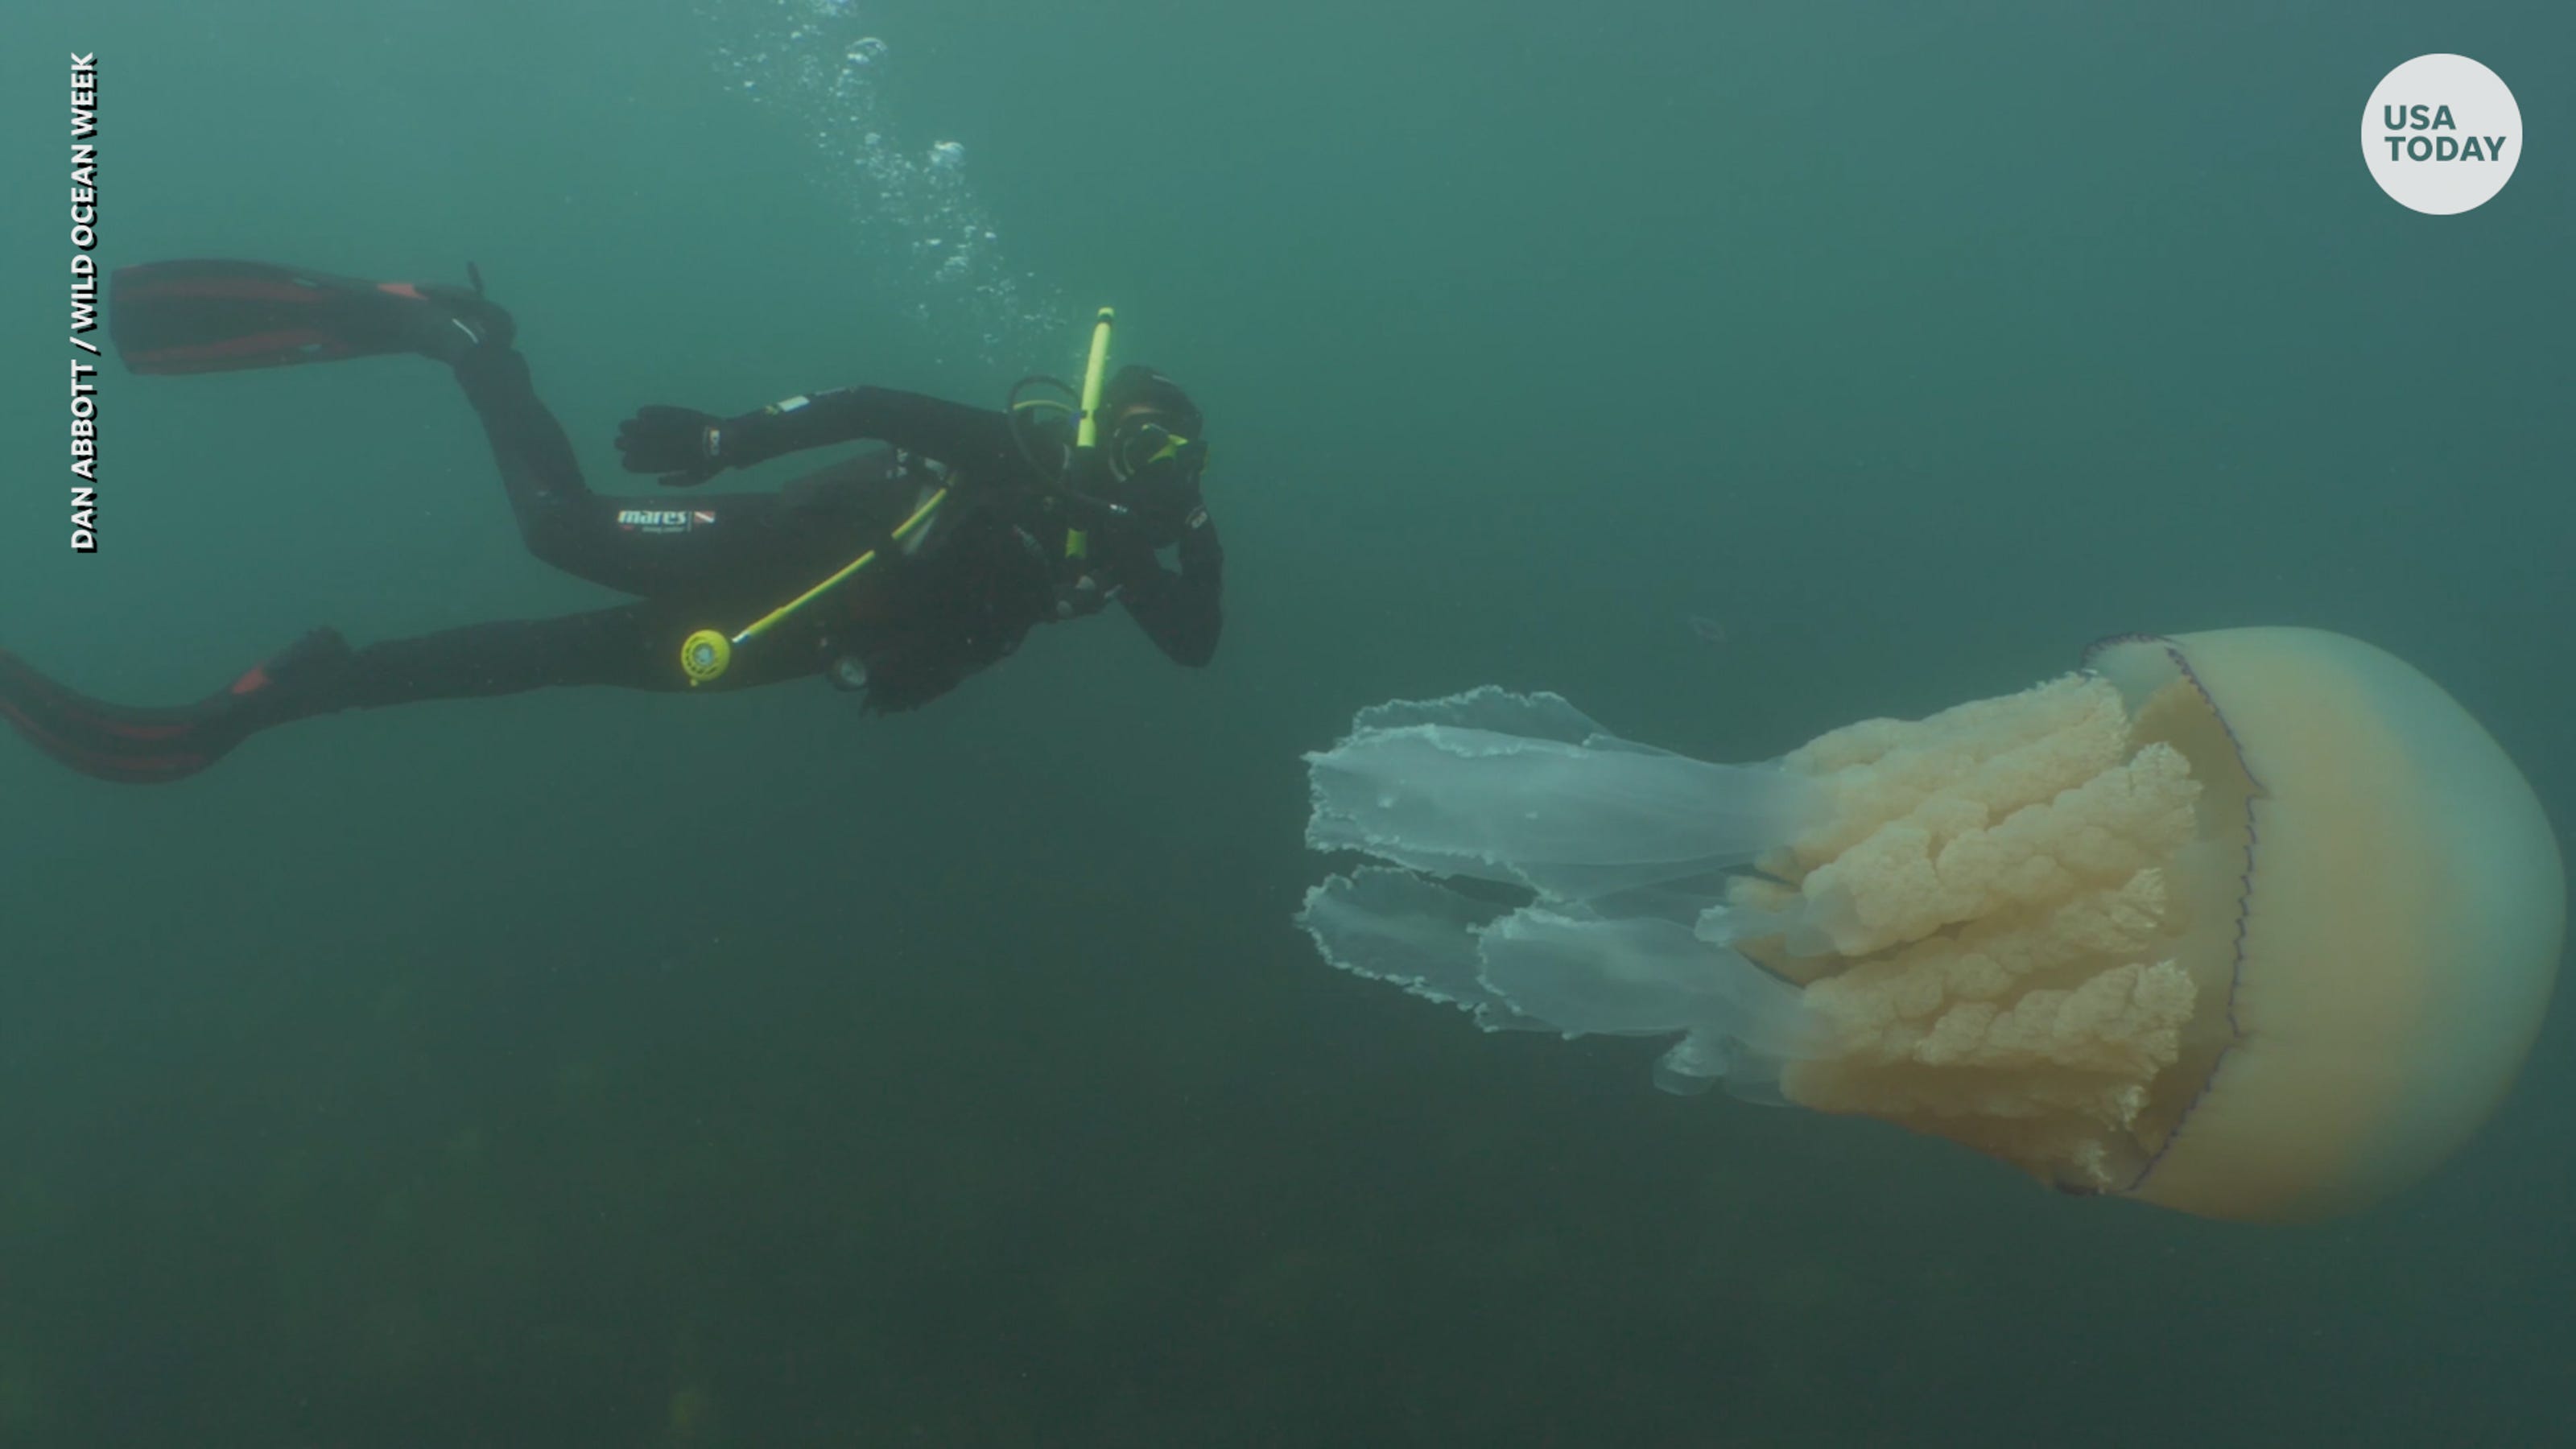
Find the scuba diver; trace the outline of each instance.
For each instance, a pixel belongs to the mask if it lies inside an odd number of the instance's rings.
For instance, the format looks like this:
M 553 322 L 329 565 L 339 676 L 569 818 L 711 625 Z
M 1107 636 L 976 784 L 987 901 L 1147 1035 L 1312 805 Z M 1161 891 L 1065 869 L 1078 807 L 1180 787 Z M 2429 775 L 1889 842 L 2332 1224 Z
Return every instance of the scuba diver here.
M 335 629 L 319 628 L 198 703 L 166 708 L 115 706 L 78 694 L 0 650 L 0 715 L 62 764 L 110 782 L 164 782 L 196 773 L 260 730 L 322 713 L 582 684 L 655 691 L 739 689 L 822 675 L 877 713 L 915 709 L 1012 652 L 1032 628 L 1121 606 L 1165 655 L 1189 668 L 1209 663 L 1219 638 L 1222 553 L 1199 492 L 1208 451 L 1200 411 L 1171 379 L 1136 365 L 1103 380 L 1110 316 L 1102 312 L 1080 401 L 1023 397 L 1045 378 L 1024 379 L 1002 411 L 867 386 L 801 395 L 731 418 L 662 404 L 642 408 L 617 431 L 623 467 L 678 490 L 792 452 L 865 439 L 882 445 L 768 491 L 643 499 L 590 492 L 564 430 L 535 394 L 510 316 L 473 285 L 373 283 L 255 262 L 185 261 L 120 268 L 111 279 L 109 331 L 122 361 L 136 374 L 186 374 L 412 352 L 450 365 L 484 427 L 523 540 L 536 558 L 637 601 L 564 617 L 487 623 L 352 648 Z

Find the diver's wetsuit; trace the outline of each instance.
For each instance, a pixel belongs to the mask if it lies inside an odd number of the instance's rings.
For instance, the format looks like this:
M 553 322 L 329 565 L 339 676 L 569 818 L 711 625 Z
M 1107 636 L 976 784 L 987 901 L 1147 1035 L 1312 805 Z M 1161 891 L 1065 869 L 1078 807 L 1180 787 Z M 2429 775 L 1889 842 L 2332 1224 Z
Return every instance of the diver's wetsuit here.
M 604 684 L 659 691 L 689 687 L 677 664 L 680 641 L 698 628 L 745 626 L 881 543 L 879 559 L 838 591 L 743 651 L 713 687 L 737 687 L 818 673 L 846 656 L 864 666 L 869 709 L 916 708 L 1011 651 L 1035 625 L 1094 611 L 1115 597 L 1166 655 L 1189 667 L 1208 663 L 1219 639 L 1222 554 L 1213 525 L 1198 508 L 1177 532 L 1178 573 L 1165 569 L 1145 537 L 1114 528 L 1091 533 L 1085 558 L 1066 557 L 1064 520 L 1010 435 L 1005 414 L 915 394 L 865 387 L 820 394 L 773 418 L 762 440 L 771 455 L 865 438 L 892 446 L 805 476 L 776 493 L 607 497 L 588 490 L 563 431 L 535 395 L 519 353 L 487 347 L 466 353 L 455 369 L 484 424 L 525 542 L 542 561 L 646 602 L 570 618 L 485 626 L 358 651 L 402 651 L 404 667 L 379 684 L 398 699 L 505 693 L 553 684 Z M 887 538 L 938 486 L 958 485 L 925 530 L 898 546 Z
M 66 765 L 109 780 L 154 782 L 195 773 L 260 728 L 335 710 L 588 684 L 670 692 L 691 687 L 679 661 L 681 641 L 698 629 L 740 630 L 875 547 L 876 562 L 735 654 L 730 669 L 703 688 L 731 690 L 832 671 L 836 683 L 863 684 L 868 710 L 914 709 L 1011 652 L 1035 625 L 1094 612 L 1116 598 L 1165 654 L 1188 667 L 1207 664 L 1219 640 L 1222 551 L 1203 507 L 1168 523 L 1180 570 L 1166 570 L 1149 535 L 1115 527 L 1091 531 L 1084 557 L 1069 557 L 1060 505 L 1013 442 L 1005 414 L 909 393 L 859 387 L 797 400 L 764 427 L 763 456 L 865 438 L 891 445 L 816 471 L 775 492 L 614 498 L 589 491 L 563 428 L 535 395 L 524 358 L 503 344 L 472 348 L 454 361 L 457 375 L 485 428 L 524 540 L 540 560 L 640 601 L 580 615 L 477 625 L 351 649 L 333 631 L 320 630 L 205 701 L 176 709 L 115 706 L 77 694 L 0 651 L 0 715 Z M 942 483 L 956 485 L 930 521 L 898 546 L 888 536 Z

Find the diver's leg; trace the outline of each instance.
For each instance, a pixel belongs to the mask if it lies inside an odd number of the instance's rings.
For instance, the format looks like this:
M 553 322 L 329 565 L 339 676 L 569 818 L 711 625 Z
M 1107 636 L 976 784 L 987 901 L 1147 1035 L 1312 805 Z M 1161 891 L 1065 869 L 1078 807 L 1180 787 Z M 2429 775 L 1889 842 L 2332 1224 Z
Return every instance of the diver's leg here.
M 590 492 L 564 428 L 535 394 L 526 358 L 505 346 L 471 348 L 455 360 L 455 374 L 484 429 L 517 524 L 530 551 L 540 559 L 577 576 L 615 588 L 626 588 L 587 566 L 603 553 L 603 530 L 616 526 L 601 511 L 605 500 Z
M 67 688 L 0 650 L 0 714 L 24 737 L 66 766 L 103 780 L 160 784 L 202 771 L 259 730 L 322 714 L 432 700 L 499 696 L 558 686 L 602 686 L 665 692 L 691 687 L 679 664 L 679 641 L 698 624 L 686 606 L 638 604 L 578 615 L 476 625 L 352 649 L 335 630 L 318 629 L 207 698 L 179 708 L 108 704 Z M 746 688 L 816 673 L 824 661 L 814 650 L 781 645 L 747 652 L 709 690 Z
M 595 686 L 668 693 L 693 687 L 680 665 L 680 641 L 707 621 L 685 605 L 641 603 L 558 618 L 493 622 L 371 644 L 355 652 L 346 702 L 333 707 L 373 708 L 429 700 L 502 696 L 548 687 Z M 704 688 L 740 688 L 816 672 L 820 664 L 800 668 L 790 650 L 747 651 L 739 666 Z
M 260 262 L 193 260 L 132 265 L 113 273 L 109 295 L 109 332 L 123 362 L 137 373 L 182 373 L 285 366 L 407 351 L 452 364 L 483 421 L 523 535 L 537 556 L 584 578 L 634 594 L 658 593 L 680 575 L 647 567 L 617 547 L 618 506 L 589 493 L 564 430 L 532 392 L 524 359 L 511 350 L 514 321 L 475 287 L 420 283 L 382 283 Z

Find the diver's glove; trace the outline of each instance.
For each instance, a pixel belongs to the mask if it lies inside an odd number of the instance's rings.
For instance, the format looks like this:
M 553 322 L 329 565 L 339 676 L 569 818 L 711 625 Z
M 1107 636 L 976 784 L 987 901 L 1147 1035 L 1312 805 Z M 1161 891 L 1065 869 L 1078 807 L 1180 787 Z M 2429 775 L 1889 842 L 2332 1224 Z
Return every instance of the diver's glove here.
M 728 447 L 730 424 L 714 415 L 692 409 L 648 404 L 619 426 L 616 442 L 626 472 L 658 474 L 662 487 L 697 486 L 726 468 L 744 466 L 755 460 L 734 455 L 742 450 Z
M 1202 515 L 1202 482 L 1206 445 L 1194 442 L 1175 455 L 1158 460 L 1135 473 L 1120 490 L 1121 500 L 1130 512 L 1129 527 L 1156 549 L 1176 544 L 1195 517 Z

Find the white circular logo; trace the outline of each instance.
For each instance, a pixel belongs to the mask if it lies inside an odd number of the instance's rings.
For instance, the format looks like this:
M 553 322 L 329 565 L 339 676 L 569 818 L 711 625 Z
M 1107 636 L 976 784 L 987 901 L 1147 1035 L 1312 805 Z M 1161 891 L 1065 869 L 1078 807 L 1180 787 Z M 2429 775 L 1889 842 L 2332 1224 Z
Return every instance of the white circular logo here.
M 2523 137 L 2520 110 L 2505 82 L 2483 64 L 2458 54 L 2427 54 L 2392 69 L 2372 93 L 2362 122 L 2362 147 L 2371 173 L 2391 198 L 2416 211 L 2436 215 L 2458 214 L 2480 206 L 2502 189 L 2518 164 Z

